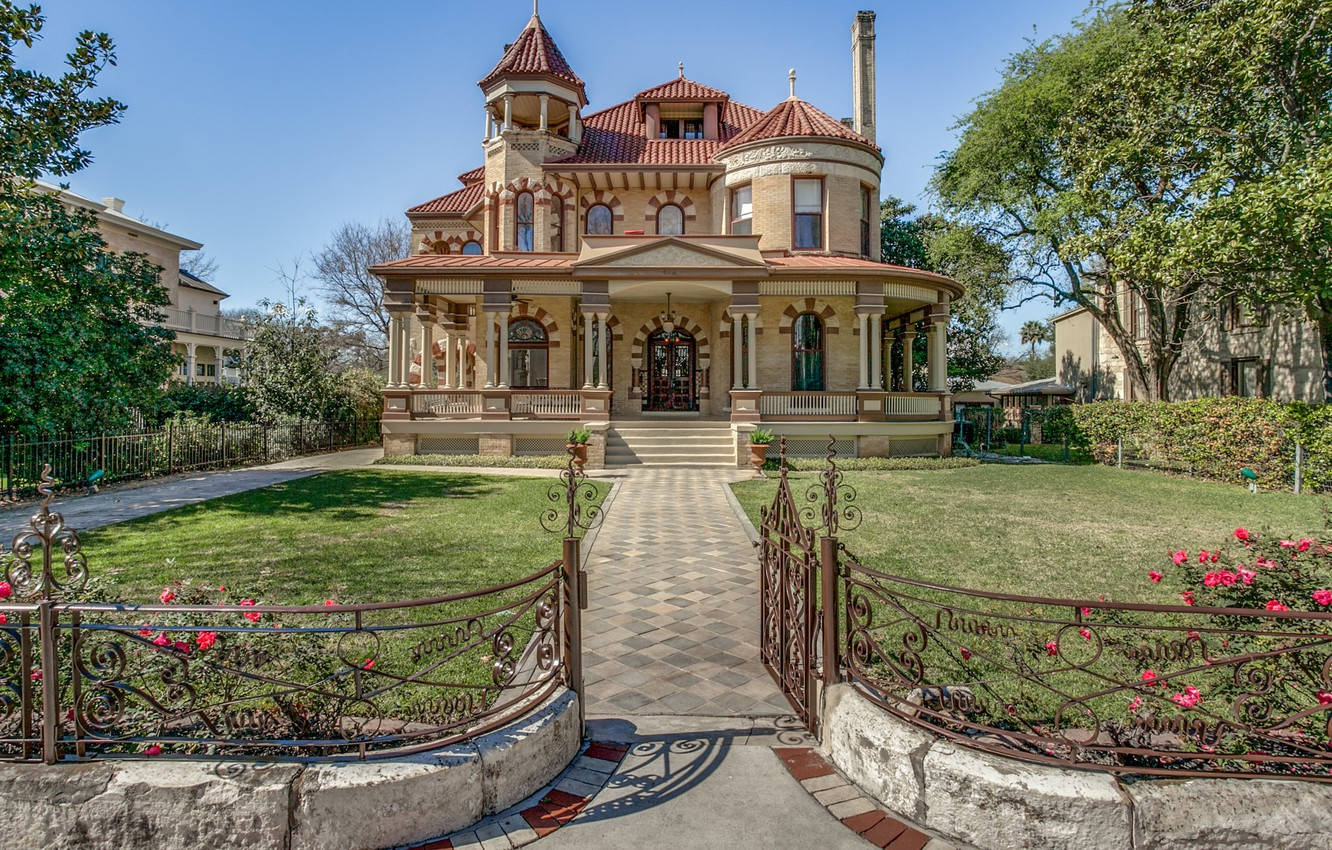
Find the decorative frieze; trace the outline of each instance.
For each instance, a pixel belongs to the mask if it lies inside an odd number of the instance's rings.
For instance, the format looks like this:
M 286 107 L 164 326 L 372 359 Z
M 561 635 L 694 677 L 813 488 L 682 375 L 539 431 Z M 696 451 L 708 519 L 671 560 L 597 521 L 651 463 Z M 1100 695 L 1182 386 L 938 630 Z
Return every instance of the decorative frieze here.
M 761 281 L 759 285 L 759 296 L 854 296 L 856 292 L 856 282 L 851 280 L 797 280 L 783 279 L 779 280 Z

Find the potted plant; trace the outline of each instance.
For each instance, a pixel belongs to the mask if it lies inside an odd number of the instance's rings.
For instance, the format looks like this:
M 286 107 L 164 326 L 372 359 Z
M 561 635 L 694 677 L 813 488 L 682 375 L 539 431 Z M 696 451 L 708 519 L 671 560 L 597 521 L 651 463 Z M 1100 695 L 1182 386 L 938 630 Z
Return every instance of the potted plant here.
M 756 471 L 761 471 L 765 463 L 768 446 L 776 439 L 773 432 L 764 428 L 756 428 L 750 435 L 750 442 L 751 462 Z
M 572 451 L 574 462 L 581 471 L 587 460 L 588 443 L 592 433 L 587 429 L 575 429 L 568 434 L 566 448 Z

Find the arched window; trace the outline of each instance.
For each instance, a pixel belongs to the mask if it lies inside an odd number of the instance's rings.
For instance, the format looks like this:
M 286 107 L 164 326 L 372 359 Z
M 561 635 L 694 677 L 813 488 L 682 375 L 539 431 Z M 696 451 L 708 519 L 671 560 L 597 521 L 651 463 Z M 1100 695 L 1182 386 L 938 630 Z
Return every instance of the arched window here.
M 511 320 L 508 329 L 511 387 L 519 388 L 548 387 L 548 358 L 549 340 L 544 326 L 537 320 L 527 317 L 519 317 Z
M 684 231 L 684 215 L 682 210 L 679 206 L 672 204 L 661 206 L 657 214 L 657 231 L 659 235 L 682 235 Z
M 553 196 L 551 203 L 551 216 L 552 220 L 551 247 L 554 251 L 561 252 L 565 250 L 564 243 L 564 199 L 559 196 Z
M 798 391 L 824 391 L 824 330 L 822 321 L 819 316 L 813 313 L 802 313 L 795 318 L 792 327 L 793 358 L 792 363 L 792 389 Z
M 480 242 L 475 240 L 471 240 L 463 244 L 461 249 L 461 253 L 467 255 L 478 255 L 482 254 L 482 246 Z
M 522 192 L 517 195 L 515 207 L 516 216 L 515 250 L 522 252 L 530 252 L 534 250 L 534 195 L 530 192 Z
M 450 247 L 447 241 L 443 239 L 432 240 L 427 237 L 425 245 L 429 252 L 435 254 L 450 254 Z
M 586 233 L 593 235 L 610 235 L 613 231 L 613 217 L 610 207 L 604 204 L 595 204 L 588 209 L 586 220 Z

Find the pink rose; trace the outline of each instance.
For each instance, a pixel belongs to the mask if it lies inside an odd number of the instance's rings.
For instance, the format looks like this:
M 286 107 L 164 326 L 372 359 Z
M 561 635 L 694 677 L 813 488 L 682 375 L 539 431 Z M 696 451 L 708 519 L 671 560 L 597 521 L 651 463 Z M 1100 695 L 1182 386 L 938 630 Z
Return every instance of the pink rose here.
M 1149 578 L 1153 583 L 1157 583 L 1161 582 L 1163 578 L 1163 574 L 1156 570 L 1149 571 Z
M 1282 539 L 1277 544 L 1282 548 L 1295 548 L 1297 544 L 1295 541 Z
M 375 663 L 374 659 L 366 659 L 362 665 L 362 669 L 371 669 L 374 667 Z
M 961 647 L 960 650 L 960 654 L 963 660 L 969 660 L 972 655 L 971 651 L 965 647 Z
M 8 599 L 13 593 L 11 585 L 8 581 L 0 581 L 0 599 Z
M 1091 607 L 1083 607 L 1080 609 L 1082 616 L 1086 617 L 1091 615 L 1092 611 Z
M 1193 591 L 1191 590 L 1186 590 L 1181 595 L 1182 599 L 1186 605 L 1193 606 L 1196 604 Z
M 1090 640 L 1092 635 L 1088 628 L 1083 628 L 1079 629 L 1079 634 L 1086 640 Z
M 1313 592 L 1312 597 L 1317 604 L 1324 606 L 1332 606 L 1332 590 L 1326 589 L 1321 589 Z
M 188 643 L 184 641 L 176 641 L 173 646 L 176 651 L 183 654 L 188 654 L 190 650 L 190 647 Z
M 323 604 L 326 607 L 331 607 L 337 604 L 334 600 L 330 599 L 326 599 Z
M 1204 563 L 1208 562 L 1209 554 L 1207 550 L 1201 550 L 1198 555 L 1198 559 L 1199 563 Z
M 1196 706 L 1200 702 L 1201 696 L 1200 692 L 1195 686 L 1187 686 L 1182 693 L 1176 693 L 1171 697 L 1171 701 L 1182 707 L 1189 708 Z
M 160 595 L 160 599 L 163 604 L 169 604 L 176 599 L 176 595 L 172 589 L 168 587 L 169 588 L 164 588 Z
M 1219 561 L 1220 555 L 1220 551 L 1213 551 L 1210 555 L 1209 559 L 1211 563 L 1215 563 Z
M 160 647 L 167 646 L 171 643 L 165 632 L 161 632 L 153 642 L 155 645 Z
M 1188 560 L 1187 552 L 1183 550 L 1180 550 L 1173 553 L 1171 557 L 1172 562 L 1176 565 L 1182 564 Z
M 1311 548 L 1315 541 L 1309 538 L 1302 538 L 1298 541 L 1296 549 L 1300 552 L 1306 552 Z
M 217 639 L 217 633 L 211 631 L 199 632 L 196 638 L 196 642 L 200 650 L 208 650 L 213 646 Z
M 1266 610 L 1275 612 L 1288 611 L 1288 607 L 1274 599 L 1268 601 L 1266 604 Z
M 1052 640 L 1046 643 L 1045 646 L 1048 655 L 1055 656 L 1058 654 L 1058 645 L 1056 641 Z
M 1241 527 L 1242 528 L 1235 528 L 1234 535 L 1237 541 L 1247 544 L 1251 538 L 1250 532 L 1246 529 Z
M 1220 577 L 1216 571 L 1206 573 L 1203 579 L 1203 585 L 1207 587 L 1214 587 L 1220 583 Z
M 1316 696 L 1320 706 L 1332 706 L 1332 693 L 1325 691 L 1319 691 Z
M 1235 584 L 1237 578 L 1235 574 L 1228 571 L 1221 571 L 1217 574 L 1221 584 L 1227 586 Z
M 1141 697 L 1136 697 L 1136 695 L 1129 705 L 1129 711 L 1135 712 L 1141 707 L 1143 702 Z
M 243 615 L 246 619 L 252 622 L 257 622 L 261 619 L 262 615 L 260 612 L 245 612 Z M 245 599 L 238 604 L 241 606 L 253 606 L 257 604 L 254 599 Z
M 144 751 L 145 755 L 152 757 L 160 755 L 162 752 L 162 748 L 158 745 L 154 744 L 147 747 Z
M 1155 670 L 1145 669 L 1141 675 L 1141 680 L 1150 685 L 1156 683 L 1157 675 L 1154 671 Z
M 1256 575 L 1256 573 L 1241 566 L 1238 570 L 1238 577 L 1244 585 L 1251 585 Z

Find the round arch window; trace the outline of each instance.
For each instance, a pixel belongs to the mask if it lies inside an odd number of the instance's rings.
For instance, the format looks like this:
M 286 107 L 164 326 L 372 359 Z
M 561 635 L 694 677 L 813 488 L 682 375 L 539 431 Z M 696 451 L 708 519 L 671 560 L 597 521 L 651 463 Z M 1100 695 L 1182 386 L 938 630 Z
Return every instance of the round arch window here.
M 460 252 L 465 255 L 478 255 L 482 254 L 482 246 L 480 242 L 475 240 L 471 240 L 463 244 Z
M 516 199 L 516 221 L 515 250 L 522 252 L 530 252 L 534 250 L 534 195 L 530 192 L 521 192 Z
M 509 358 L 511 387 L 518 388 L 548 387 L 548 366 L 549 340 L 545 327 L 538 321 L 529 317 L 519 317 L 511 320 L 508 328 Z
M 678 205 L 668 204 L 661 207 L 657 214 L 657 231 L 659 235 L 682 235 L 684 231 L 684 213 Z
M 610 235 L 613 231 L 613 217 L 610 207 L 604 204 L 595 204 L 588 209 L 586 219 L 587 233 L 591 235 Z
M 796 391 L 824 391 L 824 333 L 823 322 L 817 314 L 808 312 L 797 315 L 792 326 L 792 389 Z

